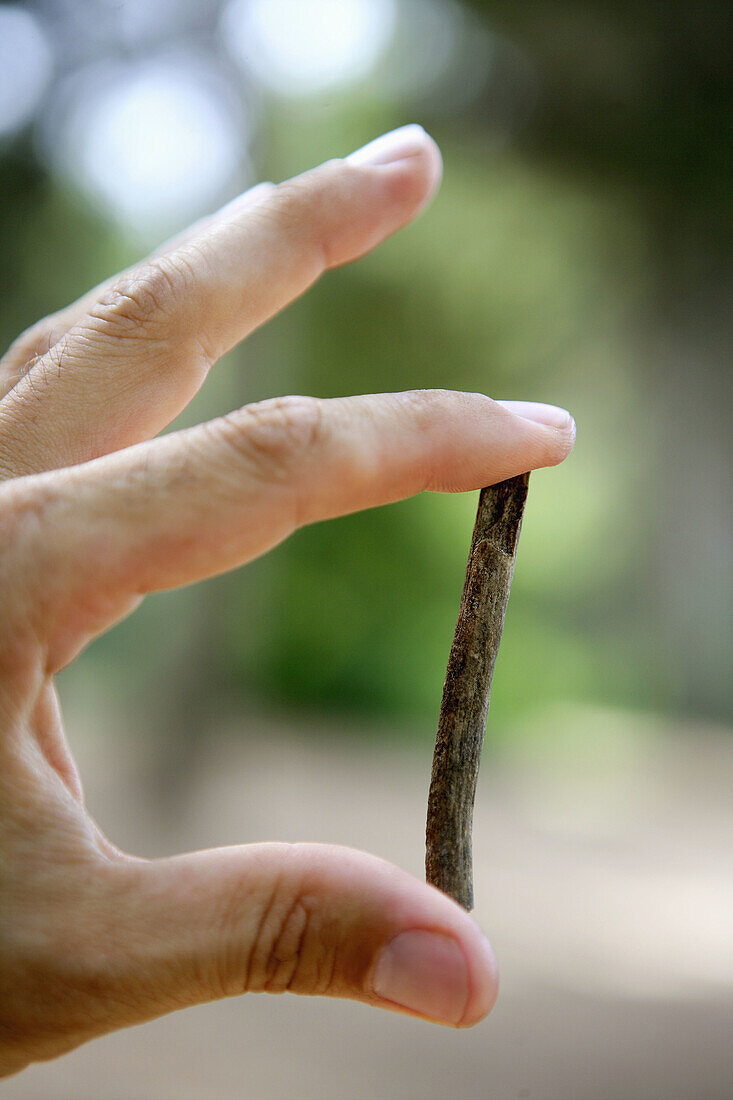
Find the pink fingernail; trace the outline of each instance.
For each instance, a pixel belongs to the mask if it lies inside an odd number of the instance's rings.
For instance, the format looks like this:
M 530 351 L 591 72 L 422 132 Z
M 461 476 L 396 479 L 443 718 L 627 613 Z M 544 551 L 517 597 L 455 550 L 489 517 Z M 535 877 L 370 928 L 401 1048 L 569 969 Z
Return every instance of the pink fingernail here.
M 420 153 L 426 149 L 427 136 L 422 126 L 415 124 L 409 124 L 380 136 L 351 154 L 346 159 L 347 163 L 359 166 L 384 166 Z
M 380 997 L 434 1020 L 456 1025 L 462 1021 L 467 1005 L 469 993 L 468 973 L 465 958 L 457 942 L 447 935 L 421 930 L 412 930 L 398 935 L 383 948 L 378 958 L 373 979 L 373 991 Z
M 560 429 L 568 429 L 574 424 L 573 417 L 566 409 L 552 405 L 534 402 L 512 401 L 497 401 L 501 405 L 509 411 L 531 421 Z

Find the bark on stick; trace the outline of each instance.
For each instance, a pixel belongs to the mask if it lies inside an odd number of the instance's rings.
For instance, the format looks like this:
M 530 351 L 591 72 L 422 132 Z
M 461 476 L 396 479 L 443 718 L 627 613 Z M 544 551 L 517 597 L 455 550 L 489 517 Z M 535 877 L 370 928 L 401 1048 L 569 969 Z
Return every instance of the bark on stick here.
M 481 491 L 455 633 L 449 659 L 439 719 L 428 804 L 426 839 L 426 878 L 469 910 L 473 908 L 471 833 L 474 801 L 494 666 L 503 629 L 523 511 L 528 489 L 529 474 L 523 474 Z

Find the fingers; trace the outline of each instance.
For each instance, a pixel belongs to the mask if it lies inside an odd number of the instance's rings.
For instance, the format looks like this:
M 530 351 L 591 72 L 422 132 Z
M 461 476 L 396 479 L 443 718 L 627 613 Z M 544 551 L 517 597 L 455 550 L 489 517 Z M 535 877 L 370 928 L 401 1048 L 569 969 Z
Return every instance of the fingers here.
M 246 992 L 292 993 L 341 997 L 459 1027 L 471 1026 L 486 1016 L 496 1000 L 498 981 L 496 964 L 490 945 L 472 919 L 451 899 L 393 866 L 365 853 L 333 846 L 306 844 L 261 844 L 192 854 L 148 863 L 133 862 L 114 869 L 119 900 L 116 904 L 115 1001 L 127 1005 L 129 1015 L 115 1026 L 139 1022 L 173 1009 Z
M 86 316 L 98 300 L 111 290 L 122 276 L 118 274 L 102 283 L 66 307 L 48 316 L 21 334 L 14 342 L 0 361 L 0 401 L 17 383 L 69 330 Z M 273 183 L 261 182 L 246 191 L 215 213 L 204 217 L 182 232 L 164 243 L 151 254 L 150 259 L 164 255 L 186 245 L 209 229 L 216 221 L 242 211 L 259 201 L 275 188 Z M 121 274 L 128 277 L 133 273 L 134 267 Z
M 440 176 L 440 157 L 436 146 L 419 127 L 410 127 L 390 139 L 344 161 L 332 161 L 272 190 L 252 206 L 235 206 L 186 243 L 126 274 L 100 297 L 81 320 L 13 387 L 0 406 L 0 448 L 11 457 L 15 475 L 77 463 L 152 436 L 172 420 L 189 401 L 216 359 L 312 284 L 325 269 L 354 260 L 411 219 L 434 192 Z
M 42 358 L 79 318 L 73 305 L 46 317 L 23 332 L 11 345 L 0 361 L 0 402 L 8 393 L 38 360 Z
M 330 400 L 296 397 L 248 406 L 223 418 L 74 468 L 7 483 L 3 491 L 27 517 L 15 544 L 15 557 L 29 574 L 27 585 L 42 577 L 42 590 L 35 593 L 35 620 L 30 624 L 47 645 L 50 672 L 67 662 L 81 644 L 116 620 L 145 592 L 186 583 L 229 569 L 266 551 L 301 525 L 397 500 L 425 490 L 456 491 L 475 489 L 533 468 L 559 463 L 573 446 L 574 426 L 569 414 L 554 410 L 565 427 L 552 427 L 509 411 L 484 395 L 446 391 L 417 391 Z

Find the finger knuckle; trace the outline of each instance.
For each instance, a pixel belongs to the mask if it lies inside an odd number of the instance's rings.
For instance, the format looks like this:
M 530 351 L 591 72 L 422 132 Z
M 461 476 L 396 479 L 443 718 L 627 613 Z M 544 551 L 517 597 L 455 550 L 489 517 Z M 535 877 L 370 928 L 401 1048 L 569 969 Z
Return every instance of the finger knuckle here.
M 325 184 L 332 170 L 332 166 L 329 162 L 304 175 L 285 182 L 278 186 L 261 210 L 270 213 L 279 229 L 291 239 L 297 242 L 304 257 L 309 257 L 313 267 L 312 278 L 316 277 L 323 270 L 331 265 L 331 246 L 324 228 L 328 221 L 327 215 L 329 206 L 328 189 Z
M 302 217 L 306 200 L 307 191 L 299 177 L 285 182 L 278 185 L 269 200 L 268 206 L 270 211 L 285 228 L 291 228 L 298 225 Z
M 298 466 L 312 455 L 319 448 L 323 431 L 322 401 L 309 397 L 292 396 L 273 399 L 248 406 L 222 419 L 219 423 L 225 439 L 248 463 L 259 477 L 271 482 L 290 482 Z
M 416 389 L 402 392 L 394 395 L 397 408 L 399 413 L 414 426 L 421 430 L 427 430 L 433 427 L 440 416 L 445 416 L 447 392 L 439 389 Z
M 166 257 L 158 257 L 143 264 L 122 276 L 107 289 L 92 308 L 92 315 L 98 318 L 117 335 L 137 337 L 141 332 L 148 336 L 164 329 L 168 333 L 171 320 L 176 315 L 184 288 L 184 272 Z
M 264 912 L 258 924 L 247 966 L 246 986 L 249 991 L 279 993 L 288 991 L 308 995 L 322 995 L 328 993 L 332 985 L 335 966 L 335 951 L 331 945 L 315 899 L 299 893 L 294 897 L 280 897 L 276 894 Z
M 322 193 L 325 185 L 334 170 L 334 162 L 328 162 L 308 172 L 279 184 L 271 197 L 272 206 L 285 219 L 297 224 L 307 223 L 318 208 L 326 199 Z

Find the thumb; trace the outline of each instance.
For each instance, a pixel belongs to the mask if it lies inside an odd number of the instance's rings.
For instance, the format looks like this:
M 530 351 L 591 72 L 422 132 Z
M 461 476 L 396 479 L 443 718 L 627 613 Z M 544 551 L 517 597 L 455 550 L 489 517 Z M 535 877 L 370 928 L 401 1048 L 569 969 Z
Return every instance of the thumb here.
M 472 1026 L 489 1013 L 497 994 L 497 970 L 492 948 L 473 920 L 450 898 L 399 869 L 369 854 L 338 846 L 270 843 L 200 852 L 148 863 L 137 861 L 124 865 L 122 871 L 135 877 L 126 896 L 134 900 L 123 984 L 133 991 L 124 1001 L 135 1006 L 133 1024 L 181 1007 L 247 992 L 286 992 L 344 997 L 458 1027 Z

